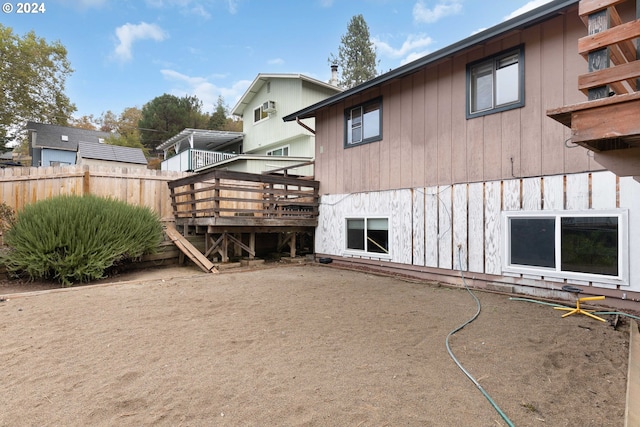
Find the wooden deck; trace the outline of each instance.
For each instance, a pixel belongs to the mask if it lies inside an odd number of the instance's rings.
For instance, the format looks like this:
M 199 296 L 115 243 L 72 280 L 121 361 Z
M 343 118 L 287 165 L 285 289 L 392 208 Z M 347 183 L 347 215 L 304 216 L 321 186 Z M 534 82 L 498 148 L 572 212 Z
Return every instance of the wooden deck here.
M 317 225 L 319 195 L 318 197 L 319 182 L 309 179 L 275 175 L 262 175 L 220 170 L 214 170 L 168 182 L 176 227 L 184 236 L 202 234 L 205 238 L 205 247 L 204 256 L 220 258 L 224 262 L 229 260 L 230 250 L 237 256 L 246 253 L 251 260 L 256 256 L 256 234 L 265 233 L 278 233 L 279 248 L 288 247 L 292 258 L 296 255 L 296 240 L 299 233 L 312 233 Z
M 578 77 L 578 89 L 588 96 L 588 101 L 548 110 L 546 115 L 572 129 L 571 141 L 596 152 L 634 148 L 640 146 L 640 126 L 637 118 L 640 113 L 640 95 L 638 91 L 640 75 L 640 63 L 636 44 L 640 33 L 640 8 L 633 0 L 581 0 L 579 6 L 579 14 L 588 29 L 588 35 L 578 40 L 578 51 L 588 63 L 588 72 Z M 625 14 L 619 13 L 619 8 L 627 12 L 635 10 L 634 18 L 625 23 L 623 19 Z

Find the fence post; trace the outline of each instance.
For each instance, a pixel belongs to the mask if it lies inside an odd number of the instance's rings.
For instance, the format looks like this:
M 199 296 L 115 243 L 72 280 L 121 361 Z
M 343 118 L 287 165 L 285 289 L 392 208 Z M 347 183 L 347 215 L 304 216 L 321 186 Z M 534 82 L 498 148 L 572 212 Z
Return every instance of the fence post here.
M 83 182 L 83 195 L 87 195 L 91 194 L 91 189 L 90 180 L 91 180 L 90 176 L 90 172 L 88 167 L 84 167 Z

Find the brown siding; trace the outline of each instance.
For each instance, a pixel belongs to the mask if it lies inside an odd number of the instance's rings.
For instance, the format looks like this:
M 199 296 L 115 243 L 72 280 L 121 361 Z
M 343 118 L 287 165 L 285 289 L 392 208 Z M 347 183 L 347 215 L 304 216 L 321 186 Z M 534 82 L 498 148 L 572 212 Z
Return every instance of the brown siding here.
M 545 115 L 548 109 L 580 101 L 585 97 L 577 90 L 577 76 L 586 70 L 586 62 L 577 54 L 577 39 L 586 34 L 586 29 L 578 17 L 576 6 L 566 14 L 520 31 L 507 34 L 500 38 L 460 53 L 454 58 L 441 61 L 404 78 L 388 82 L 377 92 L 363 93 L 347 100 L 345 104 L 331 107 L 318 113 L 316 142 L 325 152 L 317 154 L 316 177 L 321 183 L 321 193 L 347 193 L 462 183 L 569 173 L 603 169 L 587 155 L 586 149 L 564 144 L 571 132 Z M 466 66 L 470 62 L 519 45 L 525 45 L 525 107 L 513 110 L 466 120 Z M 355 105 L 381 95 L 383 108 L 383 141 L 343 149 L 344 127 L 343 113 L 345 107 Z
M 466 94 L 465 85 L 454 84 L 451 91 L 452 107 L 451 113 L 452 117 L 452 122 L 456 124 L 452 129 L 452 148 L 451 152 L 452 158 L 452 165 L 451 170 L 453 182 L 467 182 L 468 178 L 467 153 L 467 122 L 465 117 L 466 105 Z M 464 81 L 466 78 L 465 73 L 467 60 L 465 55 L 453 59 L 453 71 L 454 69 L 453 82 Z
M 424 117 L 430 112 L 426 111 L 425 86 L 425 71 L 422 70 L 412 76 L 413 88 L 413 94 L 410 113 L 412 125 L 411 128 L 411 145 L 410 149 L 411 161 L 411 187 L 421 186 L 425 179 L 425 169 L 426 165 L 425 160 L 425 122 Z

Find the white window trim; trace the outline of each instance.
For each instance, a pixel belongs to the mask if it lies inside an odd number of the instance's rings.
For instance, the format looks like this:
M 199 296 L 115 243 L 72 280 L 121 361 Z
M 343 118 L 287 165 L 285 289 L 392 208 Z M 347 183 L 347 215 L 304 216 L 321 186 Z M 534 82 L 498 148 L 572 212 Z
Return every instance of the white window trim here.
M 254 125 L 260 123 L 261 123 L 269 119 L 270 118 L 270 114 L 266 112 L 266 116 L 257 121 L 255 121 L 255 114 L 256 110 L 260 110 L 261 116 L 263 112 L 262 105 L 261 103 L 261 105 L 253 109 L 253 119 L 254 119 L 253 123 Z
M 380 216 L 351 215 L 344 218 L 344 247 L 343 256 L 348 256 L 372 259 L 392 260 L 391 248 L 392 236 L 391 217 L 382 215 Z M 351 249 L 347 247 L 348 243 L 347 228 L 347 224 L 348 220 L 353 220 L 356 219 L 365 219 L 365 239 L 366 237 L 366 226 L 368 219 L 386 219 L 388 227 L 387 234 L 388 232 L 388 240 L 389 244 L 388 253 L 368 252 L 363 250 Z
M 273 156 L 272 152 L 279 150 L 283 150 L 286 148 L 288 153 L 290 153 L 285 156 L 283 154 L 283 157 L 287 157 L 289 156 L 291 151 L 290 144 L 287 144 L 273 149 L 266 152 L 268 153 L 265 153 L 269 156 Z
M 628 211 L 623 209 L 610 210 L 568 211 L 502 211 L 502 231 L 503 241 L 501 246 L 502 264 L 502 272 L 539 276 L 562 279 L 619 285 L 629 285 L 629 240 Z M 600 216 L 618 216 L 618 276 L 602 275 L 590 273 L 570 272 L 561 270 L 561 258 L 560 237 L 561 229 L 559 225 L 561 217 L 597 217 Z M 509 218 L 555 218 L 556 223 L 555 232 L 555 268 L 535 267 L 530 267 L 518 265 L 510 265 L 510 233 Z

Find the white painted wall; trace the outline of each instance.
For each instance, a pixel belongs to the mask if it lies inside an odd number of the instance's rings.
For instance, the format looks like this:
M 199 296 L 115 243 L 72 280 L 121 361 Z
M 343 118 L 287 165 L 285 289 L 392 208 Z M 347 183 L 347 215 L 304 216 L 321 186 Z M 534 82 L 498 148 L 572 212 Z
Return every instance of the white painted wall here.
M 621 255 L 628 258 L 629 270 L 629 284 L 618 285 L 590 282 L 568 281 L 568 283 L 626 290 L 640 293 L 640 263 L 632 261 L 640 258 L 640 183 L 630 178 L 618 178 L 609 171 L 520 179 L 363 193 L 322 195 L 319 222 L 316 232 L 315 250 L 319 254 L 354 257 L 345 252 L 345 219 L 351 217 L 387 216 L 390 222 L 390 257 L 374 258 L 396 263 L 456 270 L 461 266 L 466 271 L 503 276 L 502 253 L 503 246 L 502 211 L 537 211 L 542 210 L 567 211 L 624 210 L 628 212 L 628 252 Z M 521 277 L 539 282 L 542 288 L 544 282 L 563 280 L 532 275 Z M 503 275 L 514 277 L 513 273 Z

